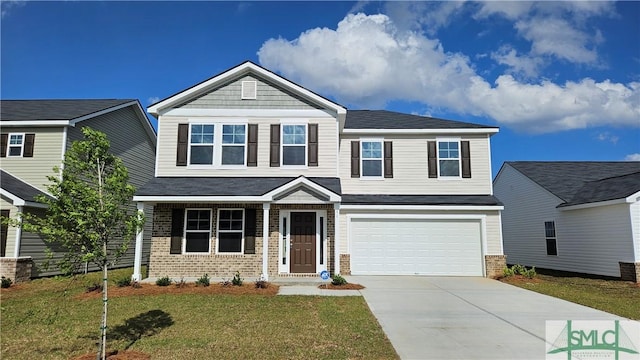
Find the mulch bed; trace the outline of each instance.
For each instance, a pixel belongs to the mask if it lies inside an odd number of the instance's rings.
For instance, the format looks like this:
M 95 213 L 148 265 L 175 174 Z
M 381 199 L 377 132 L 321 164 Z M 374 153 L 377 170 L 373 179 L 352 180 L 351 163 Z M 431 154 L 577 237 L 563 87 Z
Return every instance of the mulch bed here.
M 139 287 L 129 286 L 121 287 L 109 286 L 108 291 L 108 298 L 143 295 L 180 294 L 210 294 L 215 295 L 219 294 L 238 295 L 263 295 L 272 296 L 277 294 L 279 289 L 279 285 L 269 284 L 266 289 L 258 288 L 252 283 L 247 283 L 240 286 L 224 286 L 218 283 L 210 284 L 210 286 L 197 286 L 193 283 L 188 283 L 181 286 L 174 284 L 167 286 L 160 286 L 153 284 L 140 284 Z M 100 288 L 95 290 L 76 295 L 76 298 L 85 299 L 100 298 L 102 295 Z
M 499 277 L 496 279 L 502 282 L 514 284 L 520 284 L 525 283 L 534 284 L 543 282 L 543 280 L 539 278 L 528 278 L 522 275 L 512 275 L 514 276 L 503 277 Z
M 326 284 L 322 284 L 317 287 L 321 289 L 338 290 L 360 290 L 365 288 L 365 287 L 359 284 L 349 283 L 342 285 L 334 285 L 330 283 Z
M 147 354 L 141 352 L 135 351 L 122 351 L 114 350 L 116 351 L 111 351 L 107 353 L 106 359 L 111 360 L 150 360 L 151 356 Z M 95 360 L 98 353 L 88 353 L 90 354 L 85 354 L 78 357 L 73 358 L 72 360 Z

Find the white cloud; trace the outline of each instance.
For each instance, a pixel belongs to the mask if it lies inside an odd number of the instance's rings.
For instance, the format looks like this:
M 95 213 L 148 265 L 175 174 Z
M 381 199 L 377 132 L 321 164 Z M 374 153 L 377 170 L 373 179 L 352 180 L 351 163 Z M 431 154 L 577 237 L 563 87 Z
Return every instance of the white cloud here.
M 614 83 L 608 80 L 597 82 L 589 78 L 558 84 L 548 81 L 533 84 L 520 82 L 510 74 L 500 75 L 492 85 L 476 73 L 468 57 L 459 53 L 446 52 L 440 42 L 417 32 L 398 29 L 388 16 L 380 15 L 349 14 L 339 23 L 336 29 L 318 28 L 308 30 L 292 41 L 281 39 L 271 39 L 265 42 L 258 53 L 260 63 L 317 92 L 333 95 L 340 103 L 370 108 L 378 108 L 393 100 L 421 102 L 434 109 L 445 108 L 457 112 L 489 117 L 520 130 L 535 132 L 548 132 L 605 125 L 639 126 L 640 110 L 640 82 Z M 501 61 L 509 61 L 525 70 L 525 62 L 514 53 L 512 57 L 503 57 Z
M 159 101 L 161 100 L 159 99 L 161 98 L 153 96 L 155 97 L 150 97 L 147 99 L 147 103 L 149 104 L 153 104 L 158 102 Z
M 454 16 L 462 11 L 465 4 L 465 1 L 445 1 L 441 2 L 429 1 L 390 1 L 385 4 L 385 13 L 400 30 L 417 30 L 424 29 L 431 35 L 435 34 L 437 30 L 448 25 L 452 20 Z
M 615 145 L 619 141 L 619 137 L 610 133 L 611 132 L 604 132 L 597 135 L 599 136 L 595 137 L 600 141 L 607 141 L 612 143 Z
M 626 156 L 624 160 L 627 161 L 640 161 L 640 153 L 633 153 L 635 154 L 630 154 Z
M 4 18 L 9 15 L 9 14 L 12 10 L 14 8 L 22 7 L 26 5 L 26 1 L 20 0 L 4 0 L 0 1 L 0 18 Z
M 491 58 L 498 62 L 500 64 L 509 66 L 509 73 L 520 74 L 527 78 L 532 78 L 538 75 L 539 69 L 543 62 L 542 58 L 538 58 L 526 56 L 522 56 L 518 54 L 517 50 L 509 46 L 503 46 L 497 51 L 491 53 Z

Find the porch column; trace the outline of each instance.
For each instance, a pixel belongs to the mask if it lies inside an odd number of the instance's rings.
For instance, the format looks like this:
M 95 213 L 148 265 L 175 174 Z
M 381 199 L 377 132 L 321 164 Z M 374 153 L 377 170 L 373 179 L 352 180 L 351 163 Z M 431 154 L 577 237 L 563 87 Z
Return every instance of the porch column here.
M 18 258 L 20 254 L 20 250 L 22 233 L 22 228 L 21 226 L 17 226 L 15 230 L 15 234 L 14 253 L 14 258 Z M 23 206 L 17 206 L 17 212 L 19 215 L 21 220 L 19 221 L 22 221 L 23 211 L 24 210 Z
M 263 237 L 262 256 L 262 278 L 267 281 L 269 276 L 268 271 L 268 261 L 269 235 L 270 237 L 269 230 L 269 221 L 270 207 L 270 203 L 263 203 L 263 228 L 262 233 Z
M 143 241 L 144 231 L 143 227 L 139 229 L 136 235 L 135 251 L 134 260 L 134 270 L 132 276 L 133 281 L 141 281 L 141 269 L 142 255 Z M 138 201 L 137 206 L 137 210 L 139 215 L 144 217 L 144 203 Z
M 339 243 L 340 235 L 340 223 L 339 219 L 340 209 L 340 203 L 334 203 L 334 263 L 334 274 L 340 274 L 340 241 Z

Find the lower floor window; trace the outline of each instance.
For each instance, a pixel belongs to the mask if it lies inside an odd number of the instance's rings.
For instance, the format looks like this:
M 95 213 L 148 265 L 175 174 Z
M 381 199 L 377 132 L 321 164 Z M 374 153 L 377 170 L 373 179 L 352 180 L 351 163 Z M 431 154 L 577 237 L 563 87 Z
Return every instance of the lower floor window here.
M 218 224 L 218 253 L 240 253 L 243 251 L 242 246 L 244 234 L 243 235 L 244 221 L 244 209 L 219 209 Z
M 211 227 L 211 210 L 201 210 L 187 210 L 185 232 L 185 253 L 209 253 L 210 249 Z
M 557 247 L 556 238 L 555 221 L 547 221 L 545 223 L 545 227 L 546 247 L 547 255 L 552 255 L 557 256 Z

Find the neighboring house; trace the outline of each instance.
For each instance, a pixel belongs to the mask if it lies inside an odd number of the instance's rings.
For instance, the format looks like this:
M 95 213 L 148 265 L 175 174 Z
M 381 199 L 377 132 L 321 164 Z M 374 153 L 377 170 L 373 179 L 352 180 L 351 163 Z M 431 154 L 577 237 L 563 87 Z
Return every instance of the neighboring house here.
M 495 195 L 504 203 L 503 220 L 504 251 L 510 263 L 549 269 L 618 277 L 628 280 L 640 281 L 640 162 L 505 162 L 494 181 Z
M 53 168 L 62 165 L 64 154 L 70 147 L 73 141 L 83 139 L 81 128 L 87 126 L 106 133 L 111 144 L 111 152 L 122 158 L 129 171 L 130 183 L 139 188 L 154 176 L 156 134 L 144 111 L 137 100 L 1 100 L 0 105 L 0 120 L 1 138 L 0 161 L 1 172 L 0 185 L 2 216 L 16 218 L 22 212 L 43 215 L 47 209 L 34 198 L 38 195 L 47 195 L 48 176 L 55 175 Z M 25 232 L 18 228 L 2 226 L 0 269 L 2 275 L 19 281 L 34 277 L 52 275 L 59 272 L 54 268 L 44 269 L 41 263 L 46 260 L 45 245 L 39 235 Z M 134 251 L 133 245 L 118 266 L 133 266 Z M 146 226 L 150 231 L 152 222 L 152 206 L 147 209 L 149 217 Z M 150 233 L 145 242 L 144 259 L 148 258 Z
M 245 62 L 205 81 L 151 105 L 147 111 L 158 118 L 158 137 L 156 177 L 136 193 L 134 201 L 154 205 L 154 221 L 148 277 L 196 277 L 205 275 L 230 278 L 237 270 L 246 277 L 315 276 L 323 270 L 345 274 L 400 274 L 491 276 L 501 273 L 505 262 L 502 250 L 500 215 L 502 206 L 492 194 L 490 155 L 490 138 L 499 128 L 385 111 L 351 111 L 251 62 Z M 133 277 L 140 279 L 140 269 L 135 269 Z

